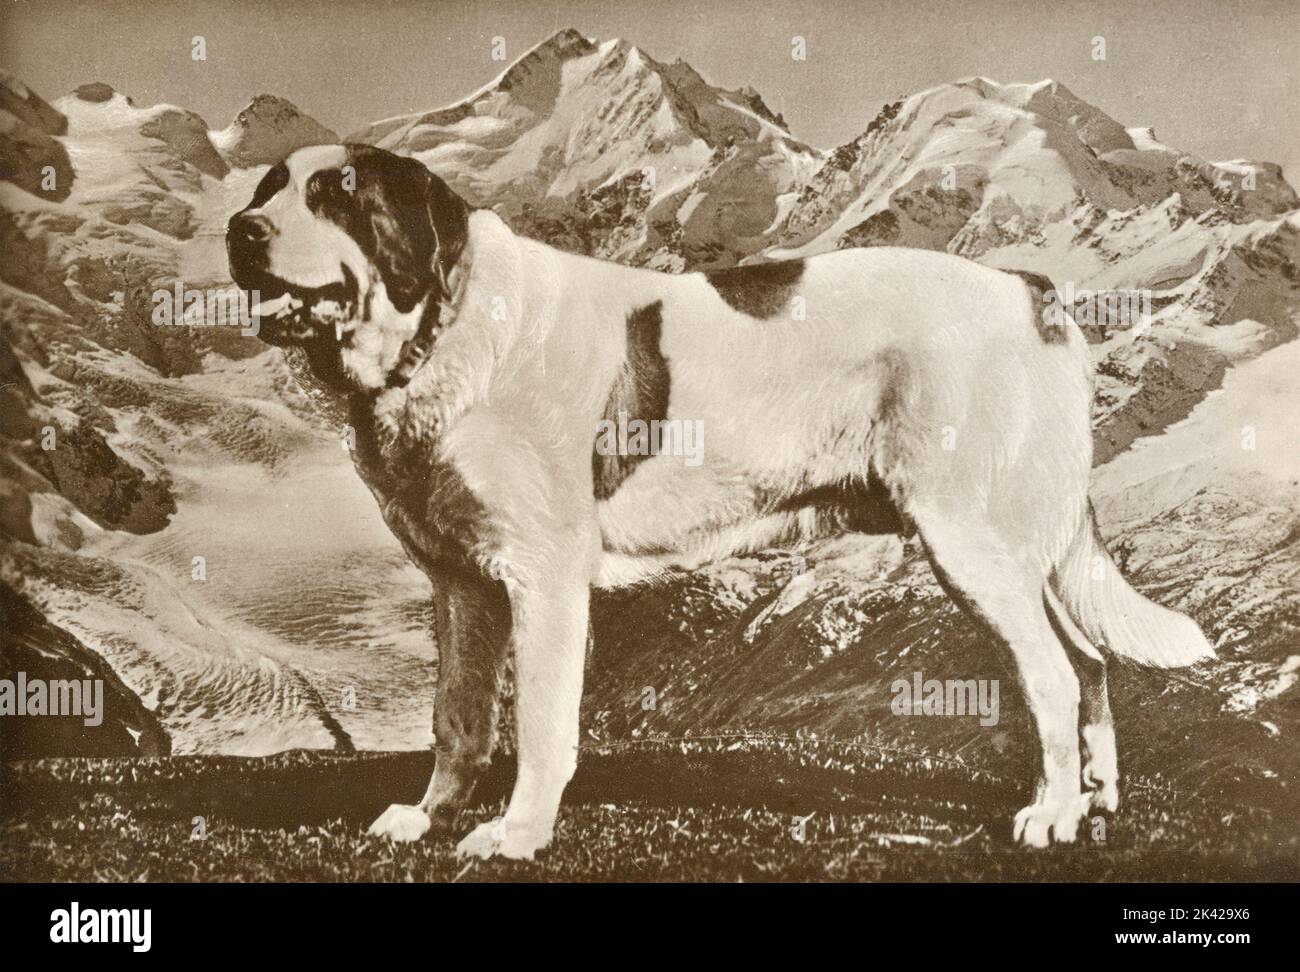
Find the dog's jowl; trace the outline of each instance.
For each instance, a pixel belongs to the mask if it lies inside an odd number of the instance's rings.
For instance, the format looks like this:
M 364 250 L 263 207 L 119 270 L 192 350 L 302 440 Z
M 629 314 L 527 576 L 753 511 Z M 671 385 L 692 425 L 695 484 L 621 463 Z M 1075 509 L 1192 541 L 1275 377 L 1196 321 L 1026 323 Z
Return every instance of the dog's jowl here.
M 1017 667 L 1042 747 L 1037 798 L 1015 816 L 1013 834 L 1028 845 L 1071 840 L 1089 807 L 1115 809 L 1118 797 L 1115 744 L 1105 684 L 1108 654 L 1158 666 L 1187 665 L 1212 653 L 1193 621 L 1137 595 L 1116 569 L 1095 532 L 1087 491 L 1092 454 L 1089 357 L 1074 322 L 1044 323 L 1038 293 L 1048 285 L 941 253 L 879 247 L 717 272 L 670 275 L 576 256 L 516 235 L 492 211 L 473 211 L 419 162 L 360 145 L 304 148 L 268 172 L 249 205 L 230 220 L 227 243 L 234 280 L 261 295 L 261 337 L 300 350 L 317 380 L 347 407 L 357 434 L 356 465 L 408 553 L 435 583 L 439 658 L 436 769 L 422 803 L 390 807 L 371 828 L 396 839 L 414 839 L 452 821 L 491 755 L 506 662 L 515 667 L 518 774 L 506 813 L 462 838 L 461 853 L 529 858 L 550 841 L 564 789 L 575 768 L 590 589 L 636 583 L 727 555 L 805 542 L 831 532 L 890 530 L 918 537 L 946 589 L 1005 643 Z M 596 447 L 602 421 L 693 434 L 697 449 Z

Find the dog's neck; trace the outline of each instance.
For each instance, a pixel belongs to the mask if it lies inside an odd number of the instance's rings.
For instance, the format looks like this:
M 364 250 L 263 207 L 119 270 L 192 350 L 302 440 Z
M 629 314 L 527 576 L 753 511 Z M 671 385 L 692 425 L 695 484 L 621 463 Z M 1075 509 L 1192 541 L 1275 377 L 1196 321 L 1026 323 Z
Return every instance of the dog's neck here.
M 553 249 L 516 236 L 494 213 L 481 209 L 470 216 L 470 230 L 457 272 L 448 274 L 450 299 L 439 302 L 429 344 L 404 348 L 398 360 L 410 362 L 407 381 L 375 389 L 361 388 L 340 372 L 335 383 L 310 366 L 308 354 L 295 348 L 286 355 L 305 392 L 333 424 L 355 432 L 357 466 L 372 490 L 383 491 L 384 470 L 402 455 L 415 462 L 437 452 L 447 430 L 470 408 L 509 387 L 509 376 L 524 367 L 538 367 L 540 350 L 554 318 L 537 310 L 555 303 L 543 297 L 537 305 L 525 306 L 527 278 L 535 290 L 554 286 Z
M 436 438 L 460 415 L 475 403 L 487 400 L 493 387 L 526 357 L 522 352 L 535 347 L 540 339 L 534 332 L 550 324 L 527 313 L 523 243 L 495 213 L 481 209 L 471 214 L 466 252 L 470 255 L 456 283 L 450 313 L 441 318 L 429 349 L 403 386 L 385 388 L 372 397 L 376 422 L 391 433 Z
M 464 299 L 473 259 L 472 242 L 467 240 L 452 268 L 447 272 L 440 262 L 434 269 L 437 276 L 434 289 L 426 299 L 416 333 L 403 344 L 394 365 L 390 368 L 384 384 L 385 389 L 404 389 L 430 356 L 439 337 L 457 318 Z

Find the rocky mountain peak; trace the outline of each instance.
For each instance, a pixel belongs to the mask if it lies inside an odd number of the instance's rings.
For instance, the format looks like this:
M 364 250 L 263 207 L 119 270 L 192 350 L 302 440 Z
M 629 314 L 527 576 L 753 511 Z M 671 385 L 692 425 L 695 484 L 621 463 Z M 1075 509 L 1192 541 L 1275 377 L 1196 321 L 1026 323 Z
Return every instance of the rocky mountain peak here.
M 594 40 L 567 28 L 529 49 L 492 82 L 449 106 L 382 120 L 349 137 L 418 158 L 475 204 L 492 207 L 521 228 L 555 240 L 569 248 L 619 259 L 650 261 L 665 267 L 725 265 L 753 252 L 764 230 L 779 216 L 776 198 L 816 168 L 819 153 L 796 141 L 753 88 L 729 90 L 712 85 L 686 61 L 662 62 L 624 39 Z
M 278 96 L 262 93 L 254 96 L 250 102 L 236 117 L 236 121 L 246 125 L 258 121 L 278 128 L 292 123 L 303 116 L 294 104 Z
M 92 82 L 81 85 L 74 90 L 73 95 L 83 101 L 94 103 L 103 103 L 111 101 L 118 93 L 111 85 L 103 82 Z M 129 96 L 121 95 L 127 105 L 134 106 L 134 101 Z
M 320 144 L 331 144 L 339 141 L 337 134 L 302 112 L 292 102 L 277 96 L 263 93 L 256 95 L 227 128 L 212 134 L 213 142 L 225 160 L 232 166 L 240 168 L 274 164 L 301 147 Z
M 589 54 L 597 48 L 597 42 L 583 34 L 575 28 L 569 27 L 558 31 L 533 47 L 524 56 L 549 52 L 565 57 Z

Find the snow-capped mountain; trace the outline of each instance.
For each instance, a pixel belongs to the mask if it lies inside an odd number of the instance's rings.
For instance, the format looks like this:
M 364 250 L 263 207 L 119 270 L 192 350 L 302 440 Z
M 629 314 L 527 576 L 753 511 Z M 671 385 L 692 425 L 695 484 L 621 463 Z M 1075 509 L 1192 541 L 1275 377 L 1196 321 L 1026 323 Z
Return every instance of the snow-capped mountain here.
M 975 257 L 1004 242 L 1028 239 L 1084 204 L 1104 213 L 1155 206 L 1177 195 L 1183 212 L 1193 218 L 1213 208 L 1235 222 L 1281 214 L 1297 207 L 1295 191 L 1282 179 L 1279 166 L 1254 162 L 1207 163 L 1158 143 L 1150 130 L 1137 130 L 1139 143 L 1122 125 L 1054 81 L 1002 85 L 983 77 L 935 87 L 886 106 L 861 136 L 831 152 L 824 166 L 804 189 L 778 234 L 783 243 L 815 252 L 839 245 L 905 245 L 944 248 Z
M 318 654 L 335 622 L 339 639 L 361 632 L 354 619 L 326 620 L 316 599 L 366 587 L 328 581 L 293 544 L 316 530 L 304 519 L 258 556 L 268 522 L 294 523 L 277 508 L 280 494 L 316 497 L 296 510 L 318 522 L 332 501 L 368 513 L 335 437 L 310 418 L 308 403 L 262 344 L 231 327 L 160 327 L 153 324 L 154 294 L 184 287 L 229 286 L 223 246 L 225 220 L 246 199 L 265 167 L 231 170 L 216 151 L 203 118 L 173 106 L 138 107 L 125 95 L 97 83 L 57 101 L 67 129 L 55 138 L 71 159 L 76 177 L 65 200 L 0 184 L 0 224 L 7 257 L 0 266 L 0 372 L 4 373 L 0 495 L 4 539 L 0 580 L 39 603 L 49 625 L 21 624 L 24 637 L 46 642 L 47 657 L 75 662 L 78 642 L 105 658 L 184 750 L 269 751 L 293 745 L 334 746 L 343 738 L 321 697 L 323 670 L 304 676 L 306 667 L 339 665 Z M 356 530 L 341 530 L 338 563 L 367 569 L 390 592 L 421 581 L 380 526 L 362 517 Z M 421 682 L 430 651 L 421 634 L 428 583 L 410 620 L 404 599 L 377 610 L 369 650 L 421 642 L 384 666 L 401 681 Z M 299 618 L 272 620 L 263 611 L 273 599 L 301 606 Z M 429 720 L 412 706 L 405 732 L 417 743 Z M 5 665 L 27 664 L 33 652 L 6 653 Z M 314 594 L 298 588 L 309 573 Z
M 73 205 L 91 211 L 117 225 L 145 227 L 183 240 L 194 233 L 194 204 L 205 188 L 204 178 L 221 180 L 230 170 L 211 143 L 206 122 L 197 114 L 168 104 L 138 108 L 130 97 L 102 83 L 82 85 L 72 94 L 57 100 L 54 106 L 68 118 L 70 135 L 65 139 L 78 177 Z
M 474 204 L 493 207 L 521 231 L 542 237 L 573 250 L 668 269 L 726 266 L 762 248 L 766 232 L 782 217 L 787 195 L 818 166 L 818 153 L 796 140 L 753 90 L 727 91 L 711 86 L 685 62 L 662 63 L 621 39 L 599 43 L 567 29 L 531 49 L 486 87 L 449 107 L 379 121 L 349 137 L 417 157 Z
M 1191 612 L 1220 646 L 1221 660 L 1184 682 L 1119 672 L 1120 714 L 1154 691 L 1181 694 L 1184 713 L 1165 726 L 1137 717 L 1139 736 L 1173 745 L 1185 734 L 1226 733 L 1244 742 L 1213 766 L 1214 786 L 1266 789 L 1296 777 L 1294 619 L 1299 612 L 1300 477 L 1287 461 L 1300 291 L 1300 216 L 1295 192 L 1269 162 L 1201 160 L 1158 142 L 1148 119 L 1116 120 L 1054 82 L 999 84 L 982 77 L 938 86 L 888 104 L 858 138 L 827 152 L 802 144 L 753 90 L 722 91 L 682 62 L 663 63 L 624 41 L 594 41 L 570 29 L 537 45 L 482 89 L 451 105 L 373 123 L 351 137 L 417 156 L 475 204 L 493 207 L 519 231 L 572 250 L 678 271 L 856 246 L 905 245 L 949 250 L 996 266 L 1037 271 L 1076 291 L 1147 292 L 1151 310 L 1142 327 L 1095 326 L 1095 499 L 1104 533 L 1137 586 Z M 140 107 L 105 85 L 91 84 L 49 105 L 11 78 L 0 87 L 0 222 L 1 428 L 0 577 L 41 608 L 47 620 L 105 658 L 184 751 L 266 752 L 292 745 L 410 747 L 428 739 L 429 587 L 387 532 L 332 429 L 289 377 L 280 354 L 227 328 L 155 328 L 148 295 L 161 286 L 227 286 L 222 227 L 276 157 L 332 135 L 288 103 L 261 95 L 220 132 L 181 107 Z M 597 601 L 597 653 L 588 699 L 596 733 L 738 727 L 928 737 L 998 767 L 1005 735 L 967 739 L 954 724 L 903 725 L 887 718 L 890 680 L 920 665 L 936 677 L 966 677 L 997 657 L 950 607 L 916 551 L 893 540 L 841 541 L 791 556 L 763 554 Z M 634 703 L 648 683 L 667 701 L 652 712 Z M 54 191 L 40 187 L 46 163 L 56 170 Z M 49 426 L 61 446 L 40 447 Z

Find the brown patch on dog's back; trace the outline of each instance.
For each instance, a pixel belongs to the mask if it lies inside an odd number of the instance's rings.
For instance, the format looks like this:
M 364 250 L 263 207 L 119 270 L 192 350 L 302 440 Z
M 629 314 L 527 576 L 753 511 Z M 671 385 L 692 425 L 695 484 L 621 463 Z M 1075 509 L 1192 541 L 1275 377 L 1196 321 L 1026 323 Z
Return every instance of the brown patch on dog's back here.
M 705 277 L 727 304 L 738 311 L 758 319 L 768 319 L 775 316 L 788 305 L 804 272 L 804 260 L 789 260 L 735 267 L 705 272 Z
M 1029 292 L 1031 312 L 1037 333 L 1044 343 L 1055 344 L 1068 342 L 1067 325 L 1066 319 L 1055 317 L 1060 313 L 1059 304 L 1055 297 L 1056 289 L 1051 280 L 1044 275 L 1028 271 L 1008 270 L 1006 272 L 1024 279 Z M 1056 312 L 1048 314 L 1049 304 L 1056 304 L 1058 308 Z
M 647 423 L 666 420 L 670 387 L 670 378 L 668 364 L 660 349 L 662 326 L 662 301 L 657 301 L 628 313 L 626 321 L 626 355 L 622 368 L 611 389 L 601 418 L 617 427 L 621 412 L 629 421 L 638 419 Z M 597 500 L 607 500 L 647 455 L 602 455 L 593 441 L 592 459 L 593 493 Z

